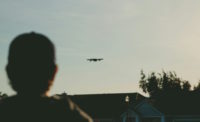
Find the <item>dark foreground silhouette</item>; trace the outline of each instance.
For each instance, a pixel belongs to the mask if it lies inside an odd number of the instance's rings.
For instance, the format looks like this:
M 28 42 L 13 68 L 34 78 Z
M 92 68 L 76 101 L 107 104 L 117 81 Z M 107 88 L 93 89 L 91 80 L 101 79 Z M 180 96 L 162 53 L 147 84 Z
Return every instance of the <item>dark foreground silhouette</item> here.
M 31 121 L 38 122 L 42 121 L 47 122 L 92 122 L 92 119 L 74 103 L 68 98 L 63 99 L 61 98 L 49 97 L 48 92 L 54 80 L 55 75 L 57 71 L 57 66 L 55 62 L 55 55 L 54 46 L 48 38 L 43 35 L 35 33 L 27 33 L 18 36 L 13 40 L 9 48 L 8 63 L 6 67 L 6 71 L 11 85 L 13 89 L 17 92 L 17 95 L 9 97 L 0 101 L 0 122 L 29 122 Z

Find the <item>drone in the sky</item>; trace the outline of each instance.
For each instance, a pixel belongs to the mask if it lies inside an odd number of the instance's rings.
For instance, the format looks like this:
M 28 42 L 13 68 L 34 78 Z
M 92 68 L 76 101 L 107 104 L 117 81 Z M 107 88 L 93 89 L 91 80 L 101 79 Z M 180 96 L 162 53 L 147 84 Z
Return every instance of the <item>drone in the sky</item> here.
M 102 58 L 90 58 L 86 60 L 92 62 L 102 61 L 104 59 Z

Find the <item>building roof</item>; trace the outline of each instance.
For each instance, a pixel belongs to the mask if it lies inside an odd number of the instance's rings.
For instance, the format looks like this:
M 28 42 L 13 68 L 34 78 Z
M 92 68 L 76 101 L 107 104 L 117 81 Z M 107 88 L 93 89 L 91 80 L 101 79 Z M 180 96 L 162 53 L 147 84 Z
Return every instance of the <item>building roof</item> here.
M 136 106 L 135 107 L 135 111 L 137 111 L 140 116 L 145 118 L 146 116 L 146 118 L 151 117 L 160 117 L 164 115 L 163 113 L 153 106 L 152 105 L 150 101 L 146 99 L 141 102 Z
M 181 96 L 171 97 L 167 97 L 163 96 L 163 97 L 154 102 L 154 106 L 160 111 L 166 115 L 173 115 L 178 116 L 182 115 L 187 116 L 193 115 L 192 116 L 200 115 L 200 94 L 193 94 L 192 92 L 188 94 L 184 94 Z
M 105 118 L 118 117 L 128 108 L 129 104 L 136 106 L 138 103 L 142 101 L 145 97 L 138 93 L 116 93 L 112 94 L 96 94 L 78 95 L 69 95 L 69 96 L 72 100 L 73 101 L 81 107 L 81 109 L 82 109 L 94 118 Z M 125 100 L 127 97 L 128 95 L 129 101 L 129 103 L 125 102 Z
M 134 111 L 140 116 L 159 116 L 163 115 L 168 116 L 193 116 L 200 115 L 200 95 L 194 96 L 193 95 L 183 96 L 179 98 L 168 98 L 164 96 L 159 99 L 155 101 L 151 99 L 145 97 L 138 93 L 114 93 L 112 94 L 93 94 L 71 95 L 66 95 L 69 97 L 82 109 L 89 114 L 93 118 L 111 118 L 120 117 L 120 115 L 130 109 Z M 58 95 L 61 96 L 66 96 L 65 92 L 64 94 Z M 124 101 L 128 98 L 128 102 Z

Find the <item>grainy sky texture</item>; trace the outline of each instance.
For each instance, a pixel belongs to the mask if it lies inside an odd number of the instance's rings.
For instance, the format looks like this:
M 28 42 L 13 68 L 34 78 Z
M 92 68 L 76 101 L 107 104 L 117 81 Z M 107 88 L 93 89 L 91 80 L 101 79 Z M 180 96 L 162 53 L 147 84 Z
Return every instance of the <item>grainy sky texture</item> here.
M 61 93 L 64 92 L 71 94 L 109 93 L 130 92 L 138 92 L 142 93 L 138 86 L 138 82 L 140 78 L 140 70 L 142 69 L 147 73 L 152 71 L 161 72 L 162 70 L 169 71 L 176 71 L 177 75 L 191 82 L 194 86 L 200 78 L 200 6 L 200 0 L 14 0 L 1 0 L 0 4 L 0 91 L 10 95 L 14 93 L 8 84 L 8 80 L 4 69 L 7 61 L 8 48 L 11 41 L 16 35 L 26 32 L 35 31 L 47 35 L 53 41 L 56 46 L 57 54 L 57 62 L 59 66 L 59 70 L 53 87 L 49 94 Z M 93 63 L 85 60 L 90 57 L 105 58 L 102 62 Z

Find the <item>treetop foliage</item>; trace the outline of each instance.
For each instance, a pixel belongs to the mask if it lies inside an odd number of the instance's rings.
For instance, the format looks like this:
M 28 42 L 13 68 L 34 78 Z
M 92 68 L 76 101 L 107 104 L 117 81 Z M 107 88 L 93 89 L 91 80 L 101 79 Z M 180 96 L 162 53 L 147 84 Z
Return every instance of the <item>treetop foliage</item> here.
M 148 93 L 150 97 L 157 97 L 161 96 L 165 94 L 171 95 L 175 95 L 184 93 L 185 94 L 190 92 L 191 91 L 192 91 L 191 85 L 188 80 L 184 80 L 177 76 L 175 72 L 170 71 L 168 72 L 162 71 L 161 73 L 157 73 L 153 72 L 148 75 L 148 77 L 142 70 L 141 72 L 141 77 L 139 83 L 139 87 L 144 91 L 142 92 Z M 193 91 L 200 91 L 200 81 L 197 86 L 194 86 Z

